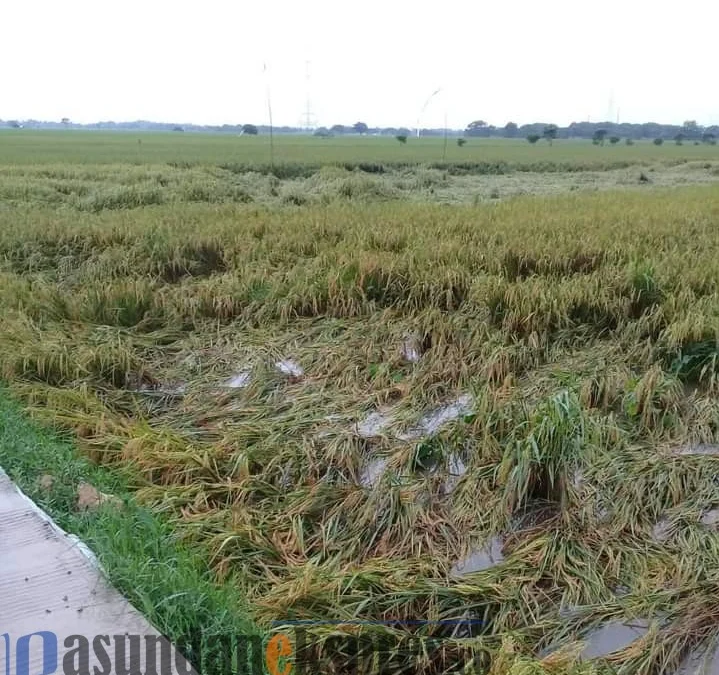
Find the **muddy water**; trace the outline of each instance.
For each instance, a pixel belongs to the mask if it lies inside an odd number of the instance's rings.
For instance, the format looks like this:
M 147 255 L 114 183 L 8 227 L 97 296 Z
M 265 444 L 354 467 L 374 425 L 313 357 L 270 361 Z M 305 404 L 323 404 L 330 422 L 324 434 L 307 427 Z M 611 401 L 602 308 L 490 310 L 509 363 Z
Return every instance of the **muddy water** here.
M 421 345 L 418 338 L 415 336 L 407 336 L 403 342 L 401 350 L 402 357 L 407 361 L 411 363 L 418 363 L 421 357 Z
M 229 378 L 223 383 L 223 387 L 228 388 L 243 388 L 248 386 L 250 382 L 251 378 L 251 371 L 241 371 Z
M 389 412 L 374 412 L 369 415 L 363 420 L 357 423 L 355 430 L 358 435 L 367 439 L 379 436 L 389 427 L 393 420 Z
M 716 527 L 719 522 L 719 509 L 715 508 L 707 511 L 703 514 L 700 520 L 701 523 L 709 527 Z
M 682 455 L 697 455 L 714 456 L 719 455 L 719 445 L 705 444 L 695 444 L 697 445 L 685 446 L 677 450 L 677 454 Z
M 374 487 L 381 479 L 390 461 L 386 458 L 378 458 L 368 463 L 363 469 L 360 476 L 360 482 L 363 487 Z
M 187 393 L 187 384 L 183 382 L 161 384 L 156 386 L 142 387 L 136 391 L 141 394 L 167 397 L 172 398 L 179 398 L 183 396 Z
M 638 619 L 630 622 L 612 621 L 594 630 L 584 637 L 585 647 L 581 655 L 585 659 L 591 659 L 605 656 L 624 649 L 636 640 L 645 636 L 649 629 L 649 622 L 643 619 Z
M 668 518 L 664 518 L 654 524 L 652 531 L 652 539 L 658 543 L 664 543 L 669 537 L 672 531 L 672 526 L 671 522 Z
M 714 638 L 708 645 L 694 649 L 687 655 L 673 675 L 719 675 L 719 646 Z
M 400 440 L 416 440 L 425 436 L 430 436 L 436 434 L 443 425 L 449 422 L 457 419 L 472 412 L 472 398 L 468 395 L 462 395 L 451 403 L 442 406 L 428 413 L 421 418 L 416 426 L 406 433 L 399 436 Z
M 504 561 L 503 548 L 503 542 L 499 537 L 495 536 L 481 548 L 473 550 L 467 557 L 457 562 L 450 570 L 450 576 L 456 578 L 491 568 L 499 564 Z
M 401 441 L 412 441 L 436 434 L 443 425 L 455 420 L 472 412 L 472 398 L 468 395 L 462 395 L 450 403 L 441 406 L 422 416 L 416 425 L 407 432 L 396 437 Z M 365 438 L 372 438 L 380 435 L 393 423 L 394 419 L 391 409 L 371 413 L 356 425 L 355 429 L 357 434 Z
M 282 374 L 292 378 L 301 378 L 304 374 L 303 368 L 296 362 L 290 359 L 284 359 L 275 363 L 275 368 Z
M 448 476 L 443 485 L 443 492 L 447 495 L 451 494 L 456 488 L 458 483 L 467 471 L 467 468 L 459 454 L 453 453 L 448 456 L 448 464 L 447 468 L 448 472 Z

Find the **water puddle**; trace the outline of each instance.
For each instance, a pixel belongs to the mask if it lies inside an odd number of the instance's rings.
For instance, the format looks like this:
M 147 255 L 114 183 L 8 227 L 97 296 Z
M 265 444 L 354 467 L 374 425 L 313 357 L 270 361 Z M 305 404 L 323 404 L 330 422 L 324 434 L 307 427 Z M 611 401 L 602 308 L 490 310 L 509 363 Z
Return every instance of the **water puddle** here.
M 355 429 L 356 433 L 363 438 L 372 438 L 380 436 L 385 429 L 392 423 L 392 418 L 388 413 L 374 412 L 369 415 L 363 420 L 357 423 Z
M 245 371 L 241 371 L 234 375 L 228 379 L 223 383 L 223 387 L 232 389 L 239 388 L 243 388 L 248 386 L 250 382 L 251 378 L 251 372 L 247 370 Z
M 389 463 L 388 458 L 379 458 L 368 463 L 363 469 L 360 476 L 360 484 L 364 487 L 371 488 L 376 486 L 379 482 L 384 474 Z
M 631 621 L 612 621 L 594 630 L 584 638 L 586 645 L 581 655 L 585 659 L 592 659 L 606 656 L 624 649 L 636 640 L 645 636 L 649 630 L 650 623 L 642 618 Z
M 442 426 L 463 416 L 469 415 L 472 411 L 472 398 L 468 395 L 462 395 L 453 402 L 442 406 L 423 416 L 419 421 L 416 427 L 399 436 L 399 440 L 416 440 L 425 436 L 431 436 L 437 433 Z
M 652 531 L 652 539 L 658 543 L 663 543 L 667 541 L 672 531 L 672 526 L 671 522 L 668 518 L 664 518 L 654 524 Z
M 290 359 L 285 359 L 275 363 L 275 368 L 281 373 L 293 379 L 299 379 L 304 375 L 304 371 L 302 367 L 294 361 Z
M 719 455 L 719 445 L 707 444 L 702 443 L 689 446 L 685 446 L 679 449 L 676 454 L 684 456 L 688 455 L 713 456 Z
M 468 395 L 462 395 L 452 402 L 442 406 L 424 415 L 415 426 L 405 433 L 395 436 L 399 441 L 414 441 L 436 434 L 443 425 L 451 421 L 455 420 L 472 412 L 472 398 Z M 372 412 L 355 425 L 355 432 L 360 436 L 367 439 L 381 436 L 394 420 L 392 413 L 388 410 Z
M 715 639 L 708 645 L 700 646 L 692 650 L 684 659 L 681 663 L 678 669 L 674 671 L 674 675 L 719 675 L 719 648 Z
M 613 515 L 610 509 L 608 509 L 606 505 L 600 502 L 596 510 L 596 519 L 599 524 L 607 524 L 611 522 Z
M 585 478 L 583 473 L 580 469 L 576 469 L 573 475 L 571 482 L 572 486 L 576 491 L 580 491 L 583 486 L 585 482 Z
M 711 527 L 716 527 L 717 524 L 719 524 L 719 508 L 706 511 L 701 517 L 700 522 L 704 525 Z
M 495 536 L 481 548 L 471 551 L 467 557 L 454 564 L 450 571 L 450 576 L 456 578 L 492 568 L 504 561 L 503 548 L 503 542 L 499 537 Z
M 168 383 L 149 386 L 143 386 L 138 389 L 132 390 L 135 393 L 153 396 L 173 398 L 178 398 L 184 396 L 187 391 L 187 385 L 183 382 L 177 382 L 173 383 Z
M 419 339 L 415 336 L 406 336 L 403 342 L 401 350 L 402 357 L 407 361 L 411 363 L 418 363 L 421 357 L 421 345 Z
M 559 617 L 566 620 L 577 620 L 581 618 L 586 614 L 586 610 L 580 606 L 570 605 L 565 605 L 560 607 L 559 612 Z
M 462 459 L 457 453 L 451 453 L 448 458 L 448 476 L 444 483 L 443 490 L 445 495 L 451 494 L 456 488 L 458 483 L 467 471 L 467 468 Z

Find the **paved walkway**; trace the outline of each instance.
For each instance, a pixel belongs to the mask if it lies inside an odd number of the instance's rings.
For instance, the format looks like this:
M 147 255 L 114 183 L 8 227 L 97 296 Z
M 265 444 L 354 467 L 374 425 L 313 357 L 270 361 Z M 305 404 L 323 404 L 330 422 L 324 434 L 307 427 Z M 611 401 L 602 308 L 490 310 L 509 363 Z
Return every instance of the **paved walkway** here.
M 89 643 L 89 673 L 116 674 L 119 660 L 116 654 L 117 643 L 122 641 L 127 664 L 128 671 L 131 656 L 140 658 L 140 673 L 145 673 L 146 636 L 160 637 L 158 631 L 108 583 L 89 552 L 78 539 L 64 532 L 10 481 L 0 468 L 0 673 L 12 675 L 47 675 L 63 672 L 63 655 L 80 645 L 76 640 L 64 646 L 68 636 L 84 635 Z M 29 641 L 29 672 L 23 668 L 22 645 L 19 637 L 41 631 L 49 631 L 57 636 L 57 667 L 53 670 L 47 653 L 43 654 L 43 639 L 37 636 Z M 178 670 L 175 653 L 172 649 L 172 672 L 188 674 L 189 667 L 180 656 Z M 162 638 L 165 644 L 157 648 L 157 673 L 169 673 L 161 665 L 161 651 L 168 652 L 170 645 Z M 122 638 L 126 635 L 142 636 L 141 648 L 130 649 L 132 641 Z M 96 641 L 101 651 L 92 650 L 95 636 L 108 636 L 108 641 Z M 103 664 L 103 647 L 109 657 Z M 10 669 L 4 669 L 10 655 Z M 54 644 L 50 636 L 44 644 Z M 92 671 L 96 664 L 100 671 Z

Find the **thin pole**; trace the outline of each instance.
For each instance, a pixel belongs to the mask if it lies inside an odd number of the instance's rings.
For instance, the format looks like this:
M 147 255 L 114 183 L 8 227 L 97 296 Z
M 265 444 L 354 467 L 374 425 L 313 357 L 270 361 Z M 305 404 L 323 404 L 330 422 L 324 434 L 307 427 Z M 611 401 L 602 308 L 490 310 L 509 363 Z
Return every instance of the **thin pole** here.
M 421 109 L 417 121 L 417 128 L 416 130 L 418 139 L 420 136 L 420 124 L 422 116 L 427 107 L 434 96 L 438 94 L 442 90 L 439 88 L 433 92 L 427 99 Z
M 264 63 L 263 71 L 266 77 L 266 92 L 269 120 L 270 148 L 270 165 L 272 169 L 274 166 L 274 153 L 273 130 L 271 99 L 269 82 L 269 78 L 267 75 L 267 67 Z
M 444 137 L 443 152 L 442 161 L 444 162 L 446 159 L 447 146 L 448 140 L 447 117 L 447 114 L 445 110 L 444 121 Z

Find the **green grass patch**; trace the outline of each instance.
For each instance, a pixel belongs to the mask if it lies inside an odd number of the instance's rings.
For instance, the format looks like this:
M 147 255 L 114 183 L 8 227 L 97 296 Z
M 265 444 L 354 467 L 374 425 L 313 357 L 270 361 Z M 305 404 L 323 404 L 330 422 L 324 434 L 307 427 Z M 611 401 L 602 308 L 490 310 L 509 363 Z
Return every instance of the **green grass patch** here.
M 251 619 L 247 605 L 239 590 L 230 582 L 220 585 L 214 580 L 203 557 L 178 541 L 169 524 L 156 514 L 136 503 L 130 490 L 131 477 L 118 471 L 96 466 L 79 455 L 71 442 L 29 420 L 7 393 L 0 390 L 0 465 L 22 490 L 51 516 L 63 529 L 80 537 L 94 552 L 112 583 L 161 632 L 181 648 L 196 639 L 198 635 L 259 636 L 261 632 Z M 102 492 L 122 498 L 123 508 L 107 505 L 92 511 L 79 512 L 76 507 L 78 485 L 85 480 Z M 204 652 L 202 669 L 204 675 L 224 675 L 229 672 L 214 655 Z M 40 486 L 40 478 L 51 475 L 55 479 L 49 490 Z M 199 668 L 199 654 L 185 651 L 185 655 Z

